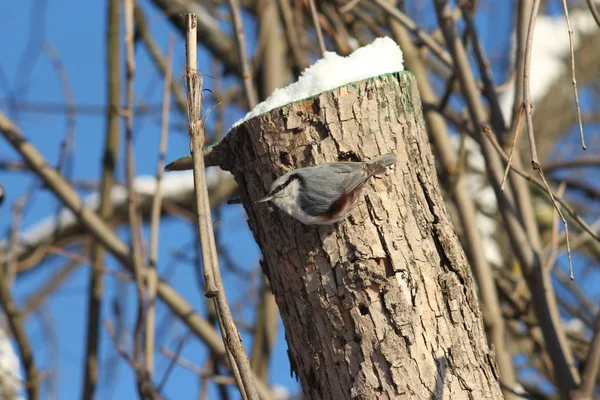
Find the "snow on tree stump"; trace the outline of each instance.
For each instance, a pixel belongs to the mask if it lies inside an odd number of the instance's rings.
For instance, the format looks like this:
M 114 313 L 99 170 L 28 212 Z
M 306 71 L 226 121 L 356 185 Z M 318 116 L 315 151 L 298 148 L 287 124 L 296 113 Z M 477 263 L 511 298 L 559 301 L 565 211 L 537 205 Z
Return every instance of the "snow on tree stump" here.
M 347 85 L 257 116 L 235 127 L 215 149 L 223 167 L 232 172 L 239 185 L 240 196 L 248 216 L 248 223 L 264 255 L 263 270 L 269 279 L 284 323 L 292 368 L 299 378 L 305 394 L 312 399 L 496 399 L 502 398 L 494 358 L 487 344 L 469 265 L 449 219 L 441 196 L 422 114 L 416 81 L 410 73 L 398 72 Z M 333 226 L 305 226 L 269 203 L 254 203 L 266 195 L 275 179 L 291 169 L 333 161 L 366 160 L 389 151 L 397 155 L 397 165 L 380 178 L 376 177 L 369 182 L 366 195 L 349 218 Z

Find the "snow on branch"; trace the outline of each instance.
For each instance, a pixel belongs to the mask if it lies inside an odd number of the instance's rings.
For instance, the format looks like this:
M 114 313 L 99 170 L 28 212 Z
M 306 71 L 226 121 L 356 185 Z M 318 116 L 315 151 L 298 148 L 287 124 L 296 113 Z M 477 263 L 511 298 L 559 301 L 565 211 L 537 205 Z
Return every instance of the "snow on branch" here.
M 69 210 L 65 208 L 55 215 L 47 217 L 20 234 L 20 246 L 33 247 L 46 242 L 53 236 L 60 232 L 67 231 L 79 225 L 75 215 Z M 193 197 L 194 189 L 192 171 L 171 172 L 162 179 L 162 192 L 163 200 L 178 203 L 184 202 Z M 138 176 L 134 182 L 134 189 L 140 197 L 140 201 L 149 200 L 154 196 L 156 185 L 155 176 Z M 112 189 L 111 196 L 114 209 L 116 210 L 127 205 L 127 188 L 123 185 L 115 185 Z M 209 188 L 214 187 L 224 179 L 231 177 L 229 173 L 217 168 L 209 168 L 207 172 L 207 184 Z M 86 206 L 93 210 L 97 210 L 99 203 L 99 193 L 92 193 L 84 201 Z M 0 249 L 8 246 L 7 241 L 0 241 Z

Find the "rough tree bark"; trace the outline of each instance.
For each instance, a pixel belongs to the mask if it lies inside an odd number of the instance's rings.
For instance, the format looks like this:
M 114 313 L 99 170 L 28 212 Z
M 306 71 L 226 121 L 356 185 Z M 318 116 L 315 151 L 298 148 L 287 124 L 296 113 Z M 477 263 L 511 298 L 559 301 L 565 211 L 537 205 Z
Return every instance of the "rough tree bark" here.
M 502 399 L 493 353 L 488 349 L 469 266 L 449 219 L 437 183 L 433 160 L 424 125 L 416 82 L 411 73 L 396 73 L 348 85 L 258 116 L 234 128 L 215 150 L 238 182 L 251 229 L 264 255 L 263 270 L 270 280 L 285 327 L 291 364 L 309 399 L 373 399 L 396 398 L 419 399 Z M 274 179 L 293 168 L 338 160 L 364 160 L 389 152 L 396 153 L 398 164 L 383 177 L 373 179 L 363 200 L 350 218 L 334 226 L 305 226 L 273 207 L 255 202 L 266 194 Z

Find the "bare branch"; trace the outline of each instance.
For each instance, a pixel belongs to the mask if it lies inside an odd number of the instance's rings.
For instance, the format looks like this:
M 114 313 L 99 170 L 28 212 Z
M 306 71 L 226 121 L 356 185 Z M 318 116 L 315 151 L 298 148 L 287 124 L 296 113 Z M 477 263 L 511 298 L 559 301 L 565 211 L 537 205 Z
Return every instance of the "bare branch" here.
M 182 35 L 186 35 L 186 28 L 184 19 L 181 15 L 188 12 L 194 12 L 199 16 L 197 28 L 198 40 L 217 58 L 225 65 L 225 73 L 233 73 L 238 76 L 242 76 L 242 70 L 235 52 L 235 44 L 233 39 L 222 31 L 219 26 L 219 21 L 212 16 L 208 9 L 198 2 L 194 2 L 183 0 L 152 0 L 150 1 L 160 8 Z
M 235 380 L 231 377 L 212 375 L 209 371 L 203 370 L 196 365 L 184 359 L 176 352 L 172 352 L 166 348 L 162 346 L 161 351 L 166 357 L 170 358 L 173 362 L 178 364 L 187 369 L 195 373 L 200 377 L 205 378 L 209 378 L 216 383 L 223 385 L 235 385 Z
M 144 312 L 144 294 L 142 272 L 143 263 L 142 254 L 142 241 L 140 224 L 137 206 L 137 198 L 134 187 L 134 179 L 135 173 L 134 169 L 133 130 L 133 123 L 134 113 L 133 109 L 135 61 L 134 55 L 135 51 L 134 44 L 134 0 L 125 0 L 124 6 L 125 22 L 126 66 L 126 107 L 124 111 L 126 123 L 125 157 L 126 181 L 128 196 L 128 213 L 131 236 L 132 259 L 134 270 L 138 300 L 137 305 L 137 314 L 134 332 L 134 360 L 139 363 L 139 358 L 142 354 L 142 333 L 144 322 L 143 316 Z M 141 383 L 138 375 L 138 387 Z
M 315 4 L 315 0 L 308 0 L 309 5 L 317 37 L 321 55 L 322 58 L 325 55 L 326 49 L 321 28 L 319 19 L 319 15 Z
M 135 373 L 138 384 L 138 393 L 141 400 L 160 400 L 162 398 L 158 392 L 153 386 L 152 382 L 149 378 L 143 366 L 134 359 L 122 345 L 109 319 L 105 320 L 105 326 L 119 355 L 129 364 Z
M 175 352 L 176 357 L 173 357 L 171 362 L 165 371 L 162 377 L 158 386 L 157 387 L 157 391 L 160 393 L 167 382 L 174 367 L 176 362 L 179 357 L 182 350 L 186 342 L 190 335 L 189 331 L 180 339 Z
M 77 217 L 83 226 L 125 266 L 129 271 L 133 271 L 133 264 L 128 246 L 119 239 L 110 227 L 100 219 L 98 215 L 85 206 L 79 196 L 57 171 L 53 169 L 34 146 L 27 141 L 19 129 L 4 113 L 0 111 L 0 131 L 5 138 L 21 155 L 34 171 L 54 193 Z M 157 291 L 158 295 L 178 318 L 182 320 L 223 362 L 226 356 L 225 348 L 219 335 L 207 321 L 194 311 L 193 307 L 175 290 L 168 284 L 159 279 Z M 261 380 L 256 380 L 255 383 L 262 399 L 270 399 L 271 395 L 266 385 Z
M 599 13 L 595 3 L 595 0 L 586 0 L 587 3 L 591 13 L 598 26 L 600 27 L 600 13 Z
M 146 18 L 142 10 L 136 2 L 134 11 L 134 15 L 136 26 L 136 32 L 139 36 L 147 49 L 150 56 L 160 71 L 165 77 L 169 66 L 158 45 L 152 36 L 147 23 Z M 171 79 L 171 90 L 174 96 L 175 103 L 178 109 L 183 113 L 186 111 L 186 100 L 184 92 L 177 80 Z
M 75 102 L 73 92 L 68 77 L 58 53 L 50 43 L 45 43 L 43 47 L 51 62 L 58 76 L 65 100 L 67 114 L 66 115 L 66 120 L 67 129 L 65 137 L 60 146 L 60 153 L 58 161 L 57 170 L 61 171 L 67 156 L 72 149 L 75 133 L 76 114 L 75 109 Z
M 299 37 L 299 32 L 297 32 L 293 17 L 293 11 L 289 0 L 281 0 L 279 5 L 280 7 L 286 35 L 287 41 L 294 59 L 294 66 L 296 74 L 299 75 L 301 71 L 307 67 L 306 51 L 303 49 L 301 41 Z
M 357 5 L 361 0 L 349 0 L 347 3 L 340 7 L 339 6 L 339 11 L 340 13 L 344 13 L 349 11 Z
M 252 110 L 258 102 L 258 97 L 253 82 L 253 75 L 248 58 L 242 21 L 240 15 L 238 1 L 236 0 L 228 0 L 231 16 L 236 35 L 236 39 L 242 72 L 242 78 L 244 83 L 244 87 L 249 109 Z
M 574 368 L 573 357 L 561 325 L 556 300 L 548 273 L 541 268 L 541 259 L 539 237 L 535 221 L 532 221 L 531 206 L 527 189 L 513 184 L 515 202 L 523 218 L 516 218 L 514 211 L 515 205 L 509 196 L 500 190 L 502 171 L 501 161 L 488 141 L 480 140 L 482 152 L 485 159 L 487 172 L 493 187 L 511 246 L 527 279 L 529 289 L 532 293 L 534 307 L 544 335 L 544 339 L 556 371 L 555 376 L 561 393 L 568 393 L 578 382 L 578 371 Z M 456 32 L 456 28 L 453 21 L 449 2 L 445 0 L 434 0 L 439 24 L 455 61 L 456 71 L 475 129 L 481 130 L 486 123 L 487 113 L 482 103 L 465 49 Z
M 520 134 L 521 130 L 521 124 L 523 112 L 523 108 L 522 103 L 519 109 L 517 119 L 510 151 L 501 184 L 501 189 L 504 190 L 504 185 L 510 169 L 512 164 L 512 160 Z
M 546 172 L 550 172 L 558 169 L 577 168 L 581 168 L 593 166 L 600 167 L 600 156 L 589 155 L 591 156 L 584 156 L 577 158 L 573 159 L 561 160 L 555 160 L 544 163 L 542 167 Z
M 550 253 L 546 260 L 545 264 L 545 269 L 551 271 L 555 264 L 558 253 L 559 242 L 558 237 L 558 219 L 559 215 L 556 208 L 553 213 L 552 231 L 552 235 L 550 245 Z M 557 191 L 557 197 L 562 198 L 567 185 L 562 181 Z M 572 268 L 570 268 L 571 278 L 572 280 Z
M 0 279 L 0 303 L 6 315 L 11 332 L 15 339 L 23 365 L 27 379 L 26 389 L 28 394 L 29 400 L 38 400 L 40 397 L 39 388 L 40 379 L 37 367 L 34 358 L 33 352 L 26 333 L 21 315 L 14 301 L 8 285 L 6 274 L 1 274 Z
M 106 128 L 104 148 L 103 152 L 100 194 L 99 217 L 102 221 L 107 221 L 111 216 L 113 209 L 111 194 L 114 182 L 114 177 L 118 156 L 118 151 L 120 136 L 120 122 L 119 111 L 121 99 L 121 73 L 120 0 L 110 0 L 107 4 L 107 21 L 106 38 L 108 106 L 105 110 L 106 116 Z M 101 322 L 104 278 L 103 274 L 105 255 L 104 248 L 94 240 L 90 245 L 91 266 L 88 299 L 86 345 L 86 359 L 83 379 L 82 398 L 90 398 L 94 396 L 99 378 L 98 348 L 101 335 Z
M 567 23 L 569 38 L 572 78 L 572 81 L 576 108 L 579 128 L 581 144 L 584 151 L 586 149 L 585 141 L 582 122 L 581 112 L 578 93 L 577 84 L 575 73 L 575 57 L 574 53 L 573 32 L 569 16 L 567 4 L 566 0 L 562 0 L 565 16 Z
M 157 165 L 155 194 L 153 199 L 151 217 L 150 250 L 150 254 L 147 287 L 148 285 L 148 304 L 146 320 L 145 342 L 146 368 L 151 380 L 154 368 L 155 334 L 156 294 L 158 278 L 157 268 L 158 260 L 159 229 L 162 201 L 162 183 L 168 139 L 169 108 L 170 106 L 170 92 L 172 76 L 172 63 L 174 44 L 174 39 L 172 36 L 169 41 L 169 46 L 167 52 L 167 68 L 165 72 L 165 78 L 163 94 L 163 109 L 158 161 Z
M 78 260 L 71 259 L 63 266 L 48 280 L 41 286 L 35 289 L 29 297 L 24 302 L 21 312 L 24 319 L 26 319 L 43 304 L 46 299 L 75 271 L 80 264 Z
M 188 91 L 188 112 L 190 136 L 190 146 L 194 164 L 194 184 L 195 188 L 198 214 L 198 228 L 201 244 L 207 297 L 215 297 L 222 334 L 227 351 L 231 353 L 232 368 L 241 395 L 244 400 L 254 400 L 258 398 L 248 358 L 230 312 L 220 274 L 213 230 L 205 176 L 204 157 L 202 150 L 205 141 L 202 114 L 202 77 L 197 73 L 196 39 L 196 14 L 186 14 L 187 33 L 186 38 L 186 57 L 187 63 L 186 80 Z
M 562 206 L 571 216 L 577 224 L 595 240 L 600 243 L 600 236 L 579 216 L 575 210 L 559 197 L 555 196 L 552 191 L 548 192 L 546 185 L 533 177 L 529 174 L 511 165 L 511 170 L 535 185 L 550 196 L 555 198 L 556 202 Z M 492 144 L 495 149 L 506 162 L 508 161 L 508 156 L 506 155 L 488 127 L 484 127 L 483 132 Z
M 574 400 L 579 400 L 592 399 L 594 396 L 594 391 L 600 370 L 600 311 L 596 318 L 594 329 L 594 334 L 585 363 L 583 364 L 585 365 L 582 377 L 582 382 L 578 392 L 578 397 L 574 397 Z
M 539 169 L 539 162 L 538 158 L 533 127 L 532 113 L 533 105 L 530 88 L 531 53 L 536 19 L 540 4 L 540 0 L 533 0 L 532 10 L 530 16 L 527 34 L 524 57 L 523 86 L 523 94 L 522 101 L 525 117 L 529 141 L 531 161 L 534 169 Z
M 373 0 L 376 4 L 388 13 L 395 19 L 399 21 L 402 25 L 412 33 L 430 49 L 447 67 L 452 68 L 453 66 L 453 61 L 451 55 L 442 47 L 428 34 L 418 27 L 418 25 L 398 9 L 394 7 L 384 0 Z
M 524 59 L 523 84 L 523 106 L 525 113 L 526 123 L 529 140 L 531 156 L 531 163 L 534 170 L 538 173 L 551 200 L 554 206 L 562 220 L 564 225 L 571 279 L 574 279 L 568 233 L 568 224 L 556 202 L 555 197 L 548 185 L 538 159 L 533 126 L 532 112 L 533 104 L 531 96 L 530 83 L 529 82 L 532 46 L 536 20 L 540 2 L 539 0 L 534 0 L 530 17 L 527 36 Z M 582 144 L 585 149 L 583 141 L 583 130 L 582 133 Z

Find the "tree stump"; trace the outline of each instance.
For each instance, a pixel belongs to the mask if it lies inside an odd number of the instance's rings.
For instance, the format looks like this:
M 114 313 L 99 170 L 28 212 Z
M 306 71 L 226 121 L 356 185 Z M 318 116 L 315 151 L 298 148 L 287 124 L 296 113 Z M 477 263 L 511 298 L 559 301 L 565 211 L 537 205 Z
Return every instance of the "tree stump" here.
M 274 110 L 251 119 L 234 128 L 215 149 L 223 167 L 231 171 L 238 182 L 249 225 L 264 255 L 263 270 L 269 279 L 284 323 L 291 364 L 308 399 L 502 399 L 494 358 L 487 344 L 469 265 L 447 214 L 438 185 L 432 156 L 423 119 L 416 81 L 410 72 L 400 72 L 350 84 Z M 268 203 L 254 203 L 266 194 L 275 179 L 291 169 L 333 161 L 365 160 L 389 152 L 396 154 L 398 160 L 394 169 L 369 181 L 366 195 L 349 218 L 333 226 L 306 226 Z

